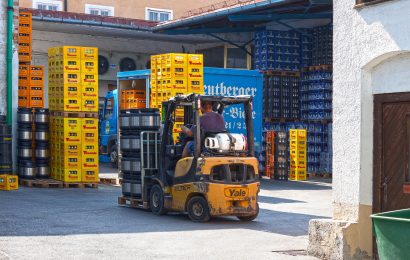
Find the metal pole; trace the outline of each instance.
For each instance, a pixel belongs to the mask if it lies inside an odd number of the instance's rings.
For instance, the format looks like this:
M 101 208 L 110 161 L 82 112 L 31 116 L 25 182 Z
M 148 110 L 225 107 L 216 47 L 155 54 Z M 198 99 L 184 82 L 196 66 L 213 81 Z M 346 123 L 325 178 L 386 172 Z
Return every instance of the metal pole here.
M 13 0 L 8 0 L 7 13 L 7 121 L 8 125 L 12 126 L 12 74 L 13 48 L 13 15 L 14 11 L 13 4 Z

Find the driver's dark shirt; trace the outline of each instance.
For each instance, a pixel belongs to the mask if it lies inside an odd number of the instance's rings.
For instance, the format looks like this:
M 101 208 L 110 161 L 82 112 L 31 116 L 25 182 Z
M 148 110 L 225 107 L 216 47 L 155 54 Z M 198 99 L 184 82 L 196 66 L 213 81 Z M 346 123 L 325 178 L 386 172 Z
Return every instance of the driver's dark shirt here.
M 207 132 L 222 132 L 226 130 L 225 127 L 225 122 L 223 117 L 221 114 L 214 112 L 208 112 L 203 114 L 200 118 L 200 126 L 202 131 Z

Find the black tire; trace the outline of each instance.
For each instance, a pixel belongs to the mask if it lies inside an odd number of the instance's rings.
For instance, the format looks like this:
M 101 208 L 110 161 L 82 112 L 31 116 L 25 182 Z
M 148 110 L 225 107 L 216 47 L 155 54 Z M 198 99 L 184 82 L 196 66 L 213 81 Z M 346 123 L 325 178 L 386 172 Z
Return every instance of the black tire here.
M 157 215 L 162 215 L 166 213 L 166 210 L 164 206 L 164 198 L 162 189 L 160 185 L 155 184 L 155 185 L 152 186 L 150 193 L 150 206 L 152 213 L 156 214 Z
M 209 221 L 211 216 L 210 215 L 209 207 L 207 202 L 206 199 L 200 196 L 193 196 L 188 202 L 187 209 L 189 218 L 193 221 L 196 222 L 205 222 Z
M 256 219 L 259 213 L 259 206 L 257 203 L 257 207 L 256 214 L 247 216 L 237 216 L 237 217 L 240 221 L 247 222 L 254 221 L 252 220 Z
M 109 154 L 112 167 L 115 168 L 119 167 L 118 166 L 118 152 L 117 145 L 113 145 L 110 150 L 110 154 Z

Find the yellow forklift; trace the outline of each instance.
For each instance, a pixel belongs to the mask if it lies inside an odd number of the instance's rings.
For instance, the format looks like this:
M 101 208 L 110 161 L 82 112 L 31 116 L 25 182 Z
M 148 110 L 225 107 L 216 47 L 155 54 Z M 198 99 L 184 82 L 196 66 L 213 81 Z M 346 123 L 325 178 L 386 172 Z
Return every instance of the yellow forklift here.
M 260 188 L 257 159 L 254 154 L 254 143 L 252 109 L 252 98 L 248 96 L 209 96 L 194 94 L 189 95 L 177 96 L 163 103 L 162 118 L 163 122 L 162 133 L 153 131 L 141 132 L 141 162 L 142 166 L 141 207 L 149 209 L 155 214 L 162 215 L 168 212 L 187 212 L 190 219 L 197 222 L 204 222 L 215 216 L 235 216 L 242 221 L 253 221 L 259 213 L 258 196 Z M 195 127 L 191 139 L 194 143 L 194 149 L 193 156 L 182 158 L 182 152 L 189 138 L 180 132 L 179 140 L 174 140 L 173 131 L 177 116 L 177 109 L 184 109 L 184 124 L 199 126 L 201 102 L 212 102 L 214 111 L 221 114 L 231 106 L 242 106 L 247 131 L 246 135 L 231 133 L 225 131 L 204 133 L 200 127 Z

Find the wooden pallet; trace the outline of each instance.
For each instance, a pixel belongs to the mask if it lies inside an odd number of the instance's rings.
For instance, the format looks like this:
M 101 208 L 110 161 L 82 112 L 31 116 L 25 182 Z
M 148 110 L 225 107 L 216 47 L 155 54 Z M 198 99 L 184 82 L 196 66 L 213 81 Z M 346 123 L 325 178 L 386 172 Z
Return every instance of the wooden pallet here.
M 332 178 L 332 174 L 330 173 L 308 173 L 308 177 L 311 178 Z
M 19 184 L 23 186 L 29 187 L 44 188 L 98 188 L 98 183 L 69 183 L 56 180 L 52 179 L 19 179 Z
M 142 199 L 133 198 L 129 197 L 121 196 L 119 197 L 118 198 L 118 203 L 119 205 L 128 206 L 134 208 L 147 208 L 146 202 L 145 204 L 142 200 Z
M 98 183 L 75 183 L 63 182 L 63 187 L 66 188 L 98 188 Z
M 52 179 L 19 179 L 19 184 L 23 186 L 29 187 L 44 188 L 63 188 L 63 184 L 61 181 L 57 181 Z
M 50 111 L 50 115 L 56 117 L 75 118 L 98 118 L 98 113 L 96 112 L 79 112 L 61 111 Z
M 296 77 L 300 77 L 300 72 L 286 71 L 279 71 L 269 70 L 265 70 L 264 69 L 263 74 L 271 76 L 285 76 Z
M 111 185 L 117 185 L 121 183 L 118 183 L 117 178 L 110 178 L 104 177 L 100 177 L 99 179 L 99 183 L 101 183 Z

